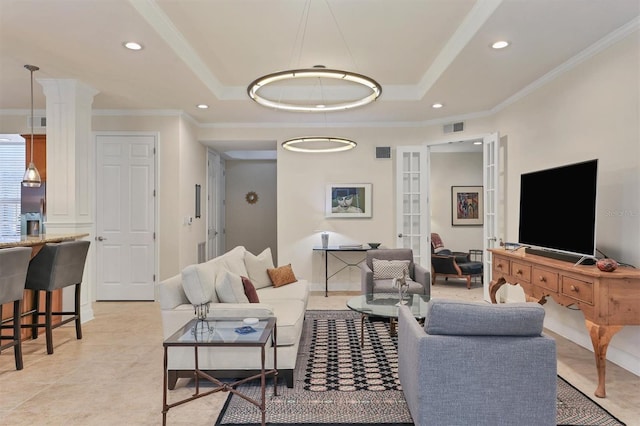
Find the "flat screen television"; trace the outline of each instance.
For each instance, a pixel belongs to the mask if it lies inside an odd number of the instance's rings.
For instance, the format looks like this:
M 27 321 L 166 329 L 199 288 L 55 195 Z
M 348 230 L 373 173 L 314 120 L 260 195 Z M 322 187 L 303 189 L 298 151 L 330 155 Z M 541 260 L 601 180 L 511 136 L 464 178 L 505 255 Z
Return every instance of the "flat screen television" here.
M 526 249 L 535 253 L 572 261 L 583 256 L 595 257 L 596 252 L 597 170 L 598 159 L 522 174 L 520 192 L 519 243 L 534 250 Z M 556 256 L 552 253 L 566 254 L 570 256 Z

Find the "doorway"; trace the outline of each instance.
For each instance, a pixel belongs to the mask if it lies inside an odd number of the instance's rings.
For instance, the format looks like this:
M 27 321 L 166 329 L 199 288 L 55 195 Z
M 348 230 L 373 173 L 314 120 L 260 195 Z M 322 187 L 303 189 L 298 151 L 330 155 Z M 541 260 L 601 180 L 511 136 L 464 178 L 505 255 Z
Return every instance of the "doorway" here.
M 156 262 L 156 218 L 157 206 L 155 194 L 156 166 L 155 157 L 157 134 L 98 134 L 95 136 L 96 148 L 96 300 L 101 301 L 132 300 L 154 301 L 154 294 Z

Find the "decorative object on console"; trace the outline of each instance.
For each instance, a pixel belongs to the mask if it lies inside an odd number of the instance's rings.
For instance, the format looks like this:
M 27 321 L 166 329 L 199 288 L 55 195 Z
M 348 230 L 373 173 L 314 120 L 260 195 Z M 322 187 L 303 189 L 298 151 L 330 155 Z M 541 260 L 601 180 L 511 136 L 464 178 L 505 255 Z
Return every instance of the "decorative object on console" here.
M 452 194 L 451 198 L 452 206 L 452 226 L 478 226 L 483 225 L 483 186 L 451 186 Z
M 330 184 L 326 186 L 325 216 L 328 218 L 368 218 L 372 217 L 372 200 L 371 196 L 372 184 Z
M 617 269 L 619 265 L 618 262 L 613 259 L 607 258 L 602 259 L 598 260 L 596 264 L 598 268 L 599 269 L 604 272 L 612 272 Z
M 328 248 L 329 234 L 328 232 L 322 232 L 321 236 L 322 248 Z

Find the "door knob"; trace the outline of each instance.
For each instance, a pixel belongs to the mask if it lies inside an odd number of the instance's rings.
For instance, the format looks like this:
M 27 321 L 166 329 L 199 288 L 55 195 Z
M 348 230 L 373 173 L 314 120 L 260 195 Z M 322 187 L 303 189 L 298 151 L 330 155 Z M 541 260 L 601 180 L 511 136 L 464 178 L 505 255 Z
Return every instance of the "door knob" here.
M 96 238 L 97 241 L 103 241 L 108 239 L 101 236 L 99 236 L 97 237 Z
M 398 236 L 398 238 L 402 238 L 405 236 L 401 233 L 399 233 Z

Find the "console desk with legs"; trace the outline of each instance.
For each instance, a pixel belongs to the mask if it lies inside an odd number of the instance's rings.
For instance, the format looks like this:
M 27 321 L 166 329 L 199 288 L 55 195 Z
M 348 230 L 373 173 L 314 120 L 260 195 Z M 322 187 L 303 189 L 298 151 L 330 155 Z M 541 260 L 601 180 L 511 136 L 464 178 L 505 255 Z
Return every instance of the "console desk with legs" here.
M 606 397 L 605 380 L 606 352 L 612 337 L 626 325 L 640 325 L 640 270 L 621 266 L 613 272 L 602 272 L 594 265 L 584 265 L 574 266 L 573 263 L 525 253 L 523 249 L 513 252 L 502 249 L 490 249 L 492 256 L 492 279 L 489 291 L 492 303 L 496 303 L 496 293 L 503 284 L 521 285 L 528 300 L 544 304 L 548 296 L 562 306 L 574 306 L 580 309 L 584 315 L 586 327 L 589 332 L 594 350 L 598 377 L 598 385 L 594 395 L 602 398 Z

